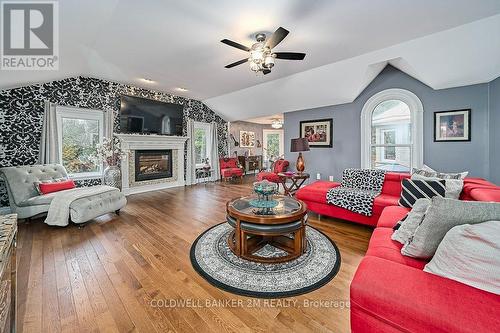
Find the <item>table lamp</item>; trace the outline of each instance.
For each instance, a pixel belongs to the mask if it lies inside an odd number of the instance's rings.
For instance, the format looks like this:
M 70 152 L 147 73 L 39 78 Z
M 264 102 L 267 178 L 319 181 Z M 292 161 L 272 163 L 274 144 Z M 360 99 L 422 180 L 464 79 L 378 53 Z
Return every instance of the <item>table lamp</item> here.
M 303 172 L 305 168 L 305 163 L 302 154 L 303 151 L 310 151 L 308 141 L 306 138 L 294 138 L 296 139 L 291 139 L 291 152 L 299 152 L 299 153 L 296 164 L 296 168 L 299 173 Z

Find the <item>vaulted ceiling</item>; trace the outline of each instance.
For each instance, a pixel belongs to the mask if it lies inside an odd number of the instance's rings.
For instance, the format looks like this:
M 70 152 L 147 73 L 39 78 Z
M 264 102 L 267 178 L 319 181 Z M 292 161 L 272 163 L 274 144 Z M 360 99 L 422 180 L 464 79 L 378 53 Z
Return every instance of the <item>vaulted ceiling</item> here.
M 59 2 L 60 20 L 60 69 L 56 71 L 0 71 L 0 89 L 80 75 L 98 77 L 168 92 L 202 100 L 228 120 L 246 119 L 301 109 L 351 102 L 388 62 L 436 89 L 486 82 L 500 76 L 500 44 L 497 39 L 500 28 L 500 0 L 426 0 L 412 1 L 390 0 L 316 0 L 233 1 L 227 0 L 207 1 L 185 0 L 180 1 L 160 0 L 65 0 Z M 278 61 L 271 75 L 256 76 L 244 65 L 224 70 L 224 65 L 245 57 L 246 53 L 219 43 L 221 39 L 228 38 L 250 46 L 255 32 L 272 32 L 281 25 L 291 32 L 275 51 L 307 52 L 305 61 Z M 156 83 L 146 84 L 140 78 L 151 78 Z M 175 87 L 187 87 L 189 92 L 177 92 Z

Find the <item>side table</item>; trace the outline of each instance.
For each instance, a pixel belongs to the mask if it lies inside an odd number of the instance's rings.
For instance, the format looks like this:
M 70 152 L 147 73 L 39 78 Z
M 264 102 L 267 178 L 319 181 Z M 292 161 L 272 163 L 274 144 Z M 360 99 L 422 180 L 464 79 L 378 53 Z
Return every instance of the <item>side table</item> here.
M 310 175 L 307 173 L 301 172 L 303 173 L 293 173 L 286 172 L 282 173 L 278 173 L 279 178 L 280 176 L 280 181 L 284 189 L 284 194 L 289 196 L 293 196 L 297 191 L 303 185 L 306 180 L 310 178 Z M 291 184 L 287 184 L 287 180 L 291 180 Z
M 212 174 L 212 169 L 205 169 L 201 168 L 203 169 L 197 169 L 196 171 L 196 175 L 197 183 L 204 183 L 205 185 L 210 181 Z

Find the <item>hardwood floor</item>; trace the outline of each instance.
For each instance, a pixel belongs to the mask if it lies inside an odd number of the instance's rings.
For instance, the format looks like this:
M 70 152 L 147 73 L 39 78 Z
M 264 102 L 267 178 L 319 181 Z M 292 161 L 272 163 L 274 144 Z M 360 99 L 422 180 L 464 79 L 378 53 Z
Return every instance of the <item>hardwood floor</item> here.
M 228 199 L 250 193 L 249 179 L 242 185 L 220 183 L 165 190 L 129 196 L 127 205 L 119 216 L 112 214 L 103 216 L 80 230 L 74 225 L 64 228 L 46 226 L 41 220 L 19 225 L 18 248 L 18 332 L 249 332 L 349 332 L 349 284 L 358 265 L 366 250 L 372 229 L 364 226 L 310 216 L 310 224 L 324 232 L 335 241 L 341 252 L 342 262 L 339 274 L 326 286 L 305 295 L 278 300 L 256 299 L 234 295 L 213 287 L 193 270 L 189 257 L 190 246 L 197 236 L 206 229 L 225 220 L 225 203 Z

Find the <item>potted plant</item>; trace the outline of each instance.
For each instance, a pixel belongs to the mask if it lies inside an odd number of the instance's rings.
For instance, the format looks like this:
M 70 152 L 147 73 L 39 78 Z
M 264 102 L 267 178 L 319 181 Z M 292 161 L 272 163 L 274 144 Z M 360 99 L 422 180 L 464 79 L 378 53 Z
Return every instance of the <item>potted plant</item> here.
M 121 171 L 119 165 L 121 158 L 122 154 L 119 137 L 113 136 L 110 138 L 103 138 L 102 143 L 96 145 L 96 156 L 99 161 L 106 163 L 106 167 L 103 172 L 103 177 L 102 182 L 106 185 L 114 187 L 121 189 Z

